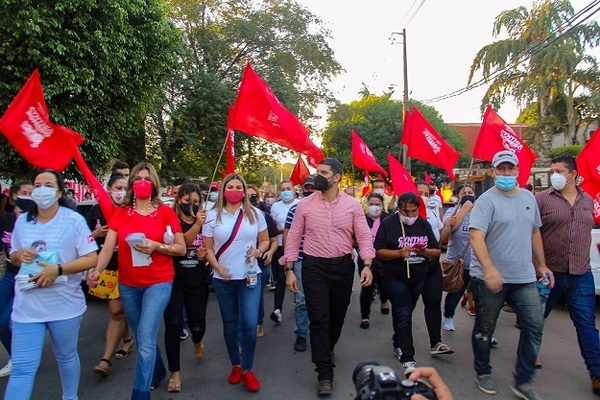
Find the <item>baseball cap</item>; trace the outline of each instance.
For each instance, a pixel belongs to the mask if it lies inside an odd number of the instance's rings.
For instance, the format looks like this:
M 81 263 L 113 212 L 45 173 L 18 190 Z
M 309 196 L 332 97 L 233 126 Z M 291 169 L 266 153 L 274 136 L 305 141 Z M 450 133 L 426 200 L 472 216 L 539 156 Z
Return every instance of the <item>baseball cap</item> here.
M 503 150 L 498 152 L 494 155 L 492 162 L 493 167 L 497 167 L 502 163 L 503 163 L 507 162 L 516 166 L 518 165 L 518 159 L 514 152 L 507 150 Z
M 220 188 L 219 184 L 215 183 L 213 183 L 210 185 L 210 189 L 213 190 L 217 190 L 217 192 Z
M 306 177 L 303 183 L 303 186 L 308 185 L 315 185 L 314 177 L 311 175 L 310 175 Z

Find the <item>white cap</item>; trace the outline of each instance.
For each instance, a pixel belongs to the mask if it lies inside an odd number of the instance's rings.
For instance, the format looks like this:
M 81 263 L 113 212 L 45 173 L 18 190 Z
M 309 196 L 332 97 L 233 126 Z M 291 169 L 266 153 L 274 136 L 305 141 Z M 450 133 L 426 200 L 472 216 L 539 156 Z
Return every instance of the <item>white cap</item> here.
M 518 159 L 514 152 L 513 152 L 509 150 L 504 150 L 497 152 L 494 156 L 492 162 L 493 167 L 497 167 L 501 164 L 507 162 L 515 166 L 519 165 L 518 164 Z

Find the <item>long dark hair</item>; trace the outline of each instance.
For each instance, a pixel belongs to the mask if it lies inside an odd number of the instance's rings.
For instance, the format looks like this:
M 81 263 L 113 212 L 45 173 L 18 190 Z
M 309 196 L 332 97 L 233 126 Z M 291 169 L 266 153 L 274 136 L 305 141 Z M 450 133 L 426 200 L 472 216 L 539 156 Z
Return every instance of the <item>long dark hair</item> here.
M 199 205 L 202 209 L 203 202 L 203 198 L 200 187 L 198 185 L 191 183 L 183 183 L 179 188 L 174 204 L 174 209 L 181 220 L 182 213 L 180 204 L 180 200 L 184 197 L 193 193 L 197 193 L 200 200 Z M 197 216 L 193 215 L 195 217 Z
M 32 176 L 31 182 L 35 183 L 35 179 L 42 173 L 49 173 L 55 176 L 58 188 L 57 189 L 61 194 L 58 200 L 59 206 L 68 208 L 67 201 L 65 196 L 64 185 L 64 179 L 62 175 L 58 172 L 52 169 L 43 169 L 38 171 Z M 26 220 L 29 222 L 30 221 L 36 220 L 39 212 L 38 208 L 36 203 L 34 208 L 27 212 L 27 216 Z

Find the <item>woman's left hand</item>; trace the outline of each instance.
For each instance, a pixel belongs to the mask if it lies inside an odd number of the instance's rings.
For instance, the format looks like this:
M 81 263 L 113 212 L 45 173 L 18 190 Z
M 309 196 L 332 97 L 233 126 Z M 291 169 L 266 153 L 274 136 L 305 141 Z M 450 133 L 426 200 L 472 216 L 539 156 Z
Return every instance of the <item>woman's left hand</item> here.
M 146 240 L 146 244 L 136 244 L 135 249 L 141 252 L 146 254 L 150 254 L 155 251 L 157 250 L 160 245 L 158 242 L 150 240 Z
M 35 282 L 35 287 L 46 287 L 52 284 L 58 276 L 58 265 L 56 264 L 37 261 L 36 260 L 36 264 L 44 268 L 40 273 L 36 274 L 29 279 L 29 282 Z

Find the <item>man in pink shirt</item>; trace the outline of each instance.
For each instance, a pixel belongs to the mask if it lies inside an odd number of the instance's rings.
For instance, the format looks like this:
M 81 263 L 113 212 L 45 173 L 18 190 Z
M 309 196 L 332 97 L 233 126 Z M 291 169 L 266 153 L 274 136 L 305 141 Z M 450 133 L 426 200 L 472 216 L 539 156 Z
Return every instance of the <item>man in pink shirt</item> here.
M 342 175 L 342 164 L 335 158 L 325 158 L 318 166 L 315 181 L 316 192 L 299 203 L 285 244 L 284 255 L 278 262 L 285 265 L 286 283 L 289 290 L 295 293 L 297 289 L 297 281 L 294 272 L 294 263 L 298 258 L 300 242 L 304 235 L 304 256 L 302 266 L 302 280 L 309 319 L 310 339 L 312 354 L 312 360 L 315 364 L 319 382 L 318 396 L 329 396 L 332 391 L 334 347 L 340 336 L 351 294 L 355 267 L 352 254 L 354 237 L 358 243 L 360 255 L 365 264 L 360 277 L 362 286 L 368 286 L 372 283 L 371 262 L 375 255 L 370 232 L 360 202 L 339 190 L 339 185 Z

